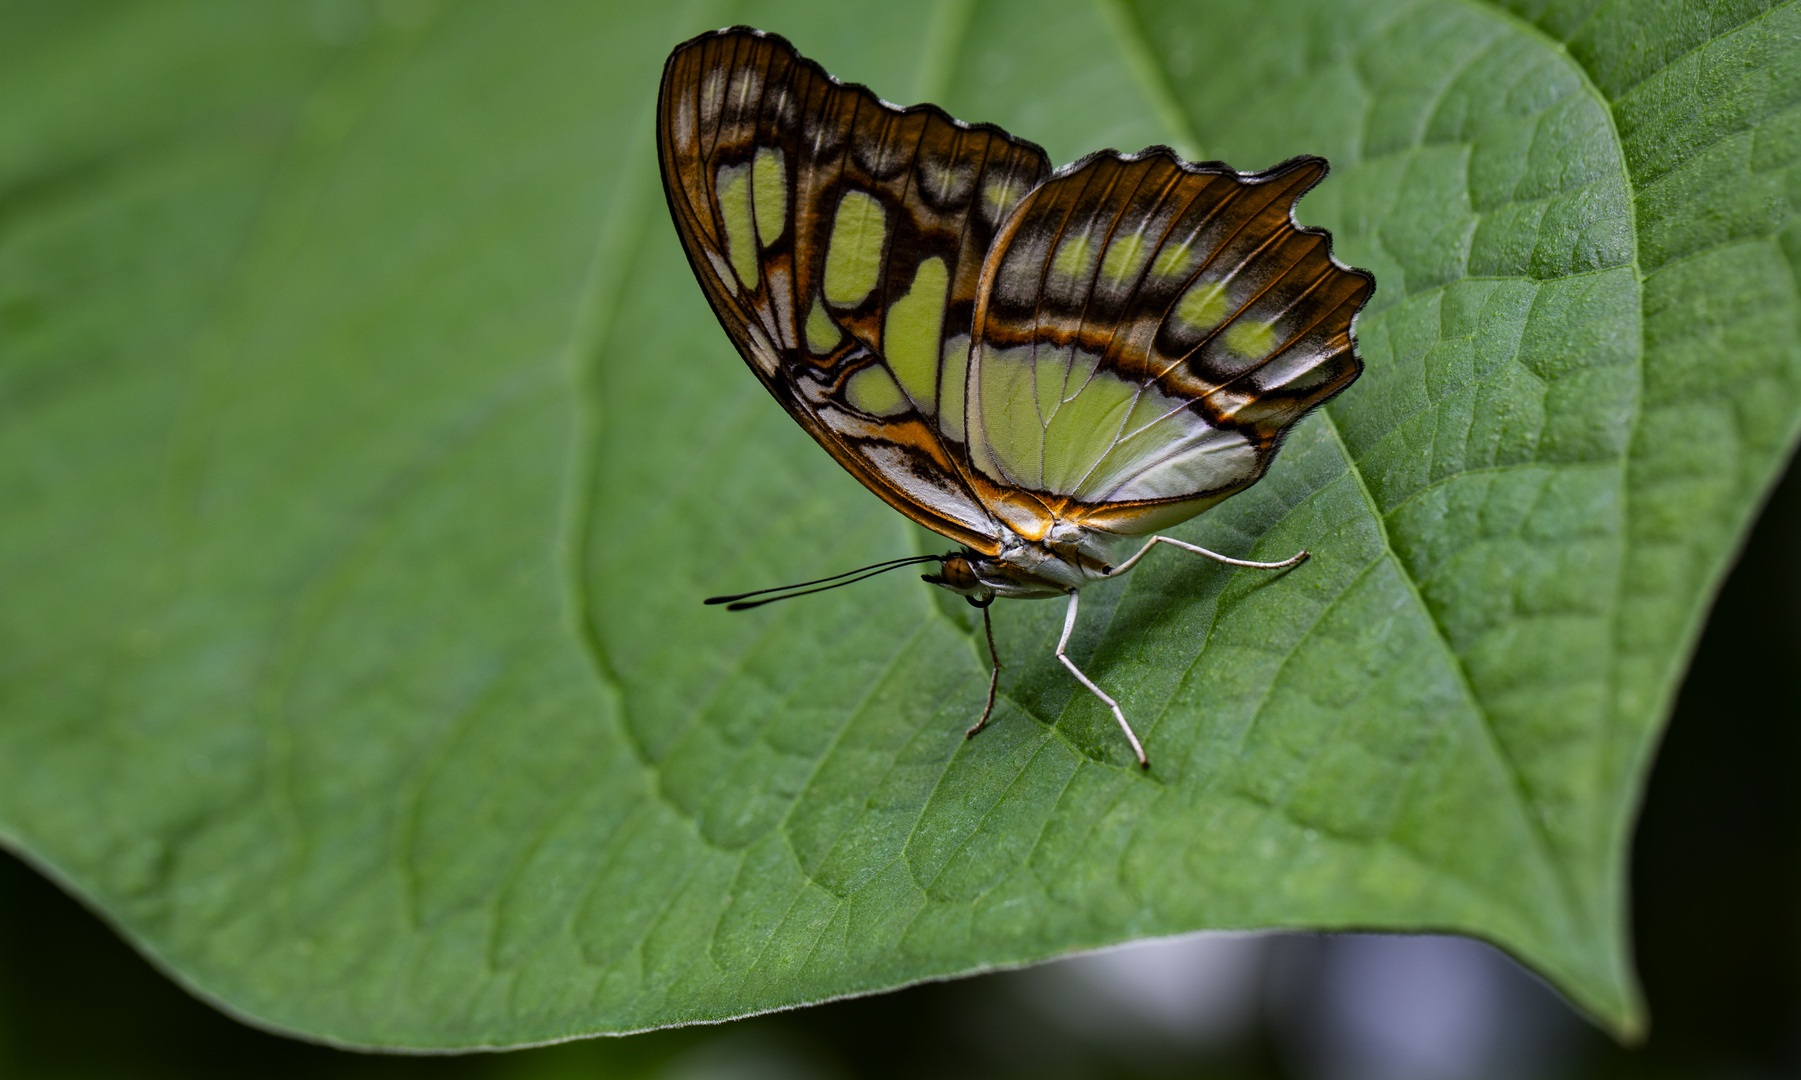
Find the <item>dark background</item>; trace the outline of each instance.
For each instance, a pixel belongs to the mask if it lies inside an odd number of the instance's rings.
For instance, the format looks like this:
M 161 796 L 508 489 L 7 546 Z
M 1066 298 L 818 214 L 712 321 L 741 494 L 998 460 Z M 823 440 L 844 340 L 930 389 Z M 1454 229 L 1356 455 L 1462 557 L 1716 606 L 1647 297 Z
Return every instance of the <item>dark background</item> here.
M 1636 952 L 1653 1019 L 1649 1039 L 1637 1049 L 1619 1048 L 1496 950 L 1463 939 L 1301 935 L 1192 939 L 720 1025 L 511 1053 L 434 1059 L 359 1055 L 285 1039 L 242 1025 L 192 998 L 149 966 L 85 909 L 14 857 L 0 857 L 0 1077 L 302 1076 L 795 1078 L 858 1076 L 1365 1078 L 1601 1077 L 1801 1077 L 1801 834 L 1794 774 L 1801 686 L 1801 469 L 1791 469 L 1768 505 L 1714 608 L 1656 763 L 1635 842 L 1632 874 Z

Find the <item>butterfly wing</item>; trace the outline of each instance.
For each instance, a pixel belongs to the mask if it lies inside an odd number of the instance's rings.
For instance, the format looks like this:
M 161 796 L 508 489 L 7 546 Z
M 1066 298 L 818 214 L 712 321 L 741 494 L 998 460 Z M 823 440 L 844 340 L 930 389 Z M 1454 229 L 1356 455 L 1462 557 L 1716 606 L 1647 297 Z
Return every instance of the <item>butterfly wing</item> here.
M 675 49 L 666 66 L 658 104 L 658 151 L 668 204 L 697 278 L 723 326 L 767 389 L 838 462 L 878 495 L 919 523 L 982 552 L 998 551 L 998 525 L 962 475 L 965 372 L 983 258 L 1008 211 L 1051 172 L 1043 150 L 992 127 L 960 124 L 933 106 L 893 107 L 860 86 L 839 83 L 777 36 L 737 27 L 699 37 Z
M 1240 174 L 1219 163 L 1189 165 L 1161 147 L 1136 155 L 1096 154 L 1051 179 L 1027 196 L 996 239 L 984 269 L 968 379 L 968 478 L 990 510 L 1026 537 L 1042 536 L 1053 517 L 1117 534 L 1138 535 L 1182 521 L 1260 478 L 1293 423 L 1354 381 L 1361 369 L 1350 333 L 1353 318 L 1375 288 L 1371 275 L 1336 263 L 1325 231 L 1301 228 L 1292 221 L 1292 206 L 1327 170 L 1323 158 L 1296 158 L 1261 174 Z

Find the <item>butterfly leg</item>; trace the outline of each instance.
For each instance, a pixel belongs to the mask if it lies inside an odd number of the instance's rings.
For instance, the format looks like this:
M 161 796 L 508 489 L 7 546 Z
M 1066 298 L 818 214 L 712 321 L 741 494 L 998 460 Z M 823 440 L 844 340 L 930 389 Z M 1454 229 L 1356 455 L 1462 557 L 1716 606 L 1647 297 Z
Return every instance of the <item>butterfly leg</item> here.
M 991 716 L 994 705 L 1001 666 L 993 639 L 989 609 L 993 598 L 989 597 L 989 603 L 979 605 L 983 610 L 984 629 L 991 660 L 991 676 L 985 706 L 977 723 L 966 731 L 966 738 L 971 738 L 985 727 Z
M 1132 747 L 1142 769 L 1149 770 L 1149 763 L 1141 744 L 1116 701 L 1104 692 L 1081 671 L 1065 653 L 1077 619 L 1079 593 L 1071 590 L 1064 628 L 1055 652 L 1057 659 L 1092 693 L 1109 707 Z
M 1279 569 L 1295 565 L 1309 558 L 1309 552 L 1303 550 L 1284 560 L 1273 562 L 1262 562 L 1242 560 L 1226 556 L 1201 547 L 1166 536 L 1159 535 L 1151 538 L 1146 544 L 1119 566 L 1112 569 L 1106 576 L 1111 577 L 1125 573 L 1137 563 L 1158 543 L 1165 543 L 1225 564 L 1243 567 L 1266 569 Z

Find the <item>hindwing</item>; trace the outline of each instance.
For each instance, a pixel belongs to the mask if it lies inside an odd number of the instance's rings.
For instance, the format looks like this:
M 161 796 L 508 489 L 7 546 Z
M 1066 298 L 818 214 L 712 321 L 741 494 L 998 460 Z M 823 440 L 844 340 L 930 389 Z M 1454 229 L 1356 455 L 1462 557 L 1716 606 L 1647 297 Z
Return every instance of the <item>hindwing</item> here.
M 1371 276 L 1334 261 L 1327 232 L 1299 227 L 1292 218 L 1293 203 L 1326 173 L 1320 157 L 1297 157 L 1263 173 L 1241 174 L 1220 163 L 1189 164 L 1157 146 L 1135 156 L 1103 151 L 1059 173 L 1028 196 L 1006 223 L 986 259 L 974 328 L 968 392 L 968 475 L 984 504 L 1024 536 L 1040 536 L 1053 518 L 1121 534 L 1142 534 L 1183 520 L 1260 478 L 1292 424 L 1353 381 L 1362 369 L 1351 339 L 1352 320 L 1374 289 Z
M 991 126 L 962 124 L 929 104 L 897 109 L 861 86 L 839 83 L 777 36 L 741 27 L 700 36 L 675 49 L 666 66 L 658 103 L 658 156 L 672 217 L 709 302 L 750 367 L 793 417 L 857 479 L 916 521 L 982 552 L 998 551 L 999 528 L 965 474 L 965 392 L 968 355 L 985 255 L 1011 209 L 1051 173 L 1043 150 Z

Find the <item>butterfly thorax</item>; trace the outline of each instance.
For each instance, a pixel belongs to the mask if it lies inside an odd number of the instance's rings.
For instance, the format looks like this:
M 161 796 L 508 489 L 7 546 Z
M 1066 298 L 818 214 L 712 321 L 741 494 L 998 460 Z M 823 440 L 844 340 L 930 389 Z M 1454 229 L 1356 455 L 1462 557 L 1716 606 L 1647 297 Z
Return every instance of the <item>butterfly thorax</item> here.
M 923 579 L 981 603 L 995 597 L 1027 599 L 1065 596 L 1089 583 L 1106 577 L 1114 570 L 1107 539 L 1095 531 L 1060 521 L 1042 540 L 1029 540 L 1007 530 L 998 553 L 989 555 L 968 549 L 945 556 L 941 572 Z

